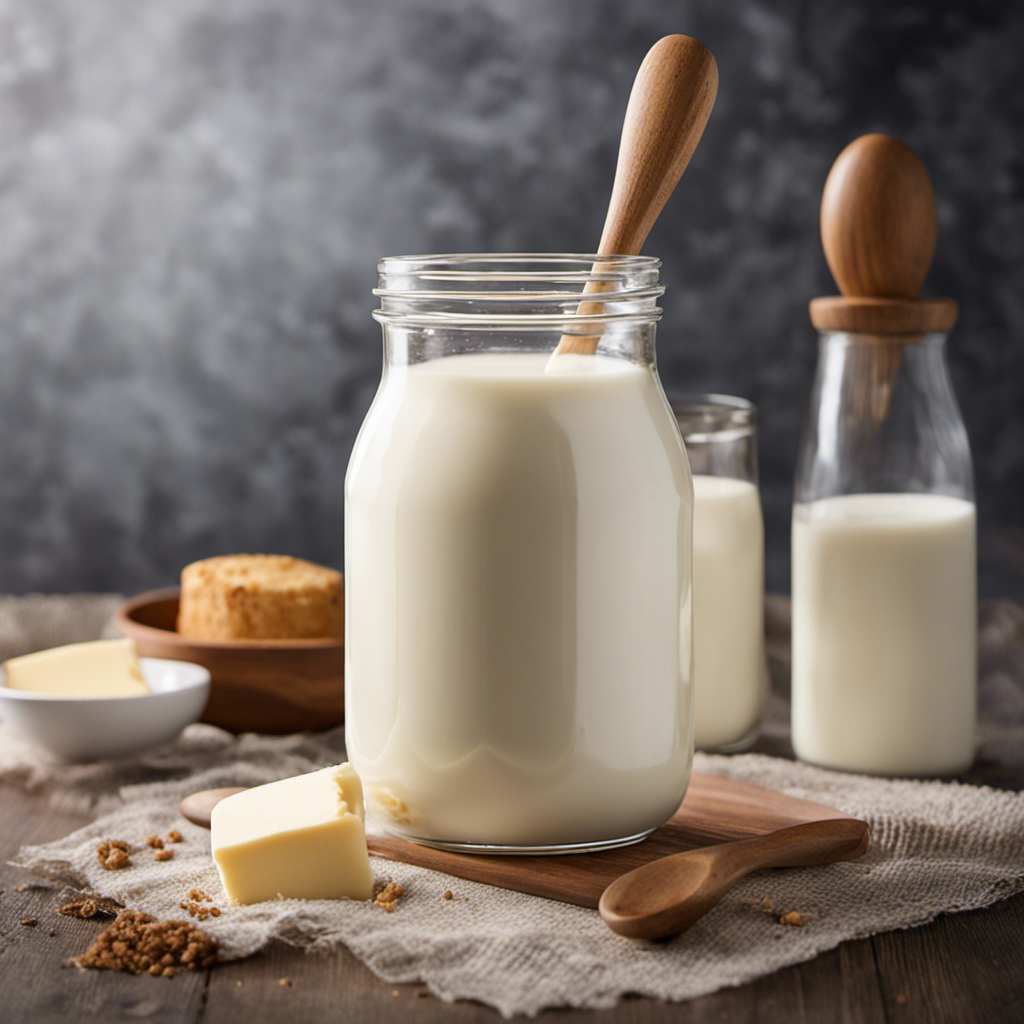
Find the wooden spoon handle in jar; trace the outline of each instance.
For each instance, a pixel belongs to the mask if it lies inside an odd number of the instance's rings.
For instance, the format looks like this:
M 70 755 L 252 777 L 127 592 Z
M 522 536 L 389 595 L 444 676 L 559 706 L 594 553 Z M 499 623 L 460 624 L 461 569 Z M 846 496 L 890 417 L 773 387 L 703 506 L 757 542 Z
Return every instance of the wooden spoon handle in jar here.
M 636 76 L 625 115 L 614 182 L 598 253 L 614 255 L 638 255 L 656 220 L 690 160 L 708 121 L 717 94 L 718 72 L 714 57 L 700 41 L 684 35 L 669 35 L 659 40 L 649 51 Z M 564 335 L 561 339 L 555 354 L 594 354 L 599 336 Z M 594 315 L 603 312 L 603 302 L 582 302 L 576 315 Z M 590 281 L 583 294 L 592 294 L 605 290 L 600 281 Z

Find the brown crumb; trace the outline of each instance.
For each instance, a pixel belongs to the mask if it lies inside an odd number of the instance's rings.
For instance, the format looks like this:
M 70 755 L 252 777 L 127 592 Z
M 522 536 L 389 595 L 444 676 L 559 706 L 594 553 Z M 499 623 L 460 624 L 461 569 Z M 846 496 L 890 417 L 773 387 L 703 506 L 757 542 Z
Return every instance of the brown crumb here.
M 20 924 L 27 927 L 34 927 L 38 925 L 38 921 L 36 918 L 29 917 L 21 919 Z
M 21 884 L 15 887 L 15 891 L 22 892 L 26 891 L 28 888 L 28 886 L 24 884 Z
M 147 973 L 171 978 L 180 969 L 196 970 L 211 966 L 216 960 L 216 942 L 207 934 L 185 921 L 158 921 L 151 915 L 132 910 L 123 910 L 84 953 L 70 961 L 72 965 L 84 968 L 119 970 L 135 974 Z
M 779 924 L 799 927 L 805 925 L 805 920 L 803 915 L 795 910 L 779 916 Z
M 211 897 L 203 891 L 194 888 L 189 891 L 188 898 L 189 900 L 201 902 L 204 901 L 211 901 Z
M 218 917 L 222 914 L 219 908 L 215 906 L 210 908 L 210 915 L 214 917 Z
M 149 836 L 146 841 L 148 847 L 158 850 L 162 850 L 164 847 L 164 841 L 158 836 L 154 834 Z
M 88 919 L 96 916 L 101 912 L 98 904 L 94 899 L 84 898 L 84 899 L 66 904 L 58 909 L 58 913 L 66 916 L 70 916 L 83 919 Z
M 292 982 L 290 978 L 283 977 L 278 981 L 279 986 L 284 987 L 292 987 Z
M 761 905 L 767 909 L 771 909 L 774 907 L 774 903 L 773 899 L 769 896 L 765 896 L 762 901 Z
M 100 843 L 96 849 L 98 859 L 102 867 L 107 870 L 119 870 L 131 866 L 130 854 L 131 848 L 127 842 L 121 840 L 111 839 Z
M 172 859 L 174 856 L 174 851 L 169 849 L 158 849 L 154 855 L 154 860 L 163 862 Z
M 167 834 L 167 840 L 172 843 L 179 843 L 183 841 L 182 833 L 176 829 L 172 829 Z
M 451 900 L 454 898 L 453 894 L 451 890 L 447 890 L 443 895 L 443 899 L 447 900 Z
M 383 887 L 378 889 L 379 883 L 374 886 L 374 904 L 389 913 L 393 913 L 396 906 L 404 894 L 404 887 L 389 880 Z
M 397 997 L 401 994 L 400 993 L 398 989 L 393 989 L 391 993 L 392 997 Z
M 907 1004 L 907 998 L 906 994 L 902 993 L 898 993 L 895 998 L 897 1003 L 902 1006 Z

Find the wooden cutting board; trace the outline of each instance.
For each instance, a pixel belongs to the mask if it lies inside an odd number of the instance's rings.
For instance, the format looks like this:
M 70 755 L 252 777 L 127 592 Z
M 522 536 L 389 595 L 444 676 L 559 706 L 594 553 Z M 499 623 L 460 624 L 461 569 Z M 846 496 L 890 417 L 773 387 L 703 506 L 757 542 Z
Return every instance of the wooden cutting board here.
M 598 853 L 549 856 L 486 856 L 457 853 L 420 846 L 391 836 L 367 835 L 370 853 L 388 859 L 430 868 L 450 875 L 595 909 L 605 888 L 621 875 L 657 858 L 695 848 L 766 834 L 782 828 L 823 821 L 834 822 L 838 842 L 836 860 L 855 859 L 866 851 L 869 839 L 867 823 L 839 811 L 817 803 L 786 796 L 750 783 L 694 773 L 682 805 L 671 820 L 645 840 L 634 845 Z

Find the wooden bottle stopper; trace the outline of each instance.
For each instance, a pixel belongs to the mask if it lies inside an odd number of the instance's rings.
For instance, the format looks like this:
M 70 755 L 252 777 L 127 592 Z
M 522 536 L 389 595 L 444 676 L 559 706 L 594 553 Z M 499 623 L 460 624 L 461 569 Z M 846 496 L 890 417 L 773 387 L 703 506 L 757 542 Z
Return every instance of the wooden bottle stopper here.
M 916 154 L 900 140 L 876 132 L 854 140 L 839 154 L 826 181 L 821 204 L 821 235 L 826 258 L 842 297 L 818 297 L 810 302 L 810 316 L 815 328 L 856 333 L 891 342 L 917 342 L 925 333 L 950 331 L 957 320 L 957 305 L 951 298 L 919 298 L 919 292 L 933 260 L 937 234 L 935 198 L 928 172 Z

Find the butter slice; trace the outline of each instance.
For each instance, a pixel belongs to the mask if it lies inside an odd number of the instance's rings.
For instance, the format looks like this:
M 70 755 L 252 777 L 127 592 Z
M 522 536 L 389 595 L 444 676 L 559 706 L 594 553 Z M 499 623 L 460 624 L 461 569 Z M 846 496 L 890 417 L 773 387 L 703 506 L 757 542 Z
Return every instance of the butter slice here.
M 226 894 L 233 903 L 250 904 L 278 898 L 319 899 L 347 898 L 365 900 L 372 897 L 373 883 L 365 837 L 363 792 L 359 777 L 348 763 L 267 784 L 227 797 L 214 807 L 211 823 L 211 846 Z
M 151 692 L 143 677 L 132 639 L 94 641 L 68 645 L 13 658 L 4 663 L 7 688 L 71 698 L 142 696 Z

